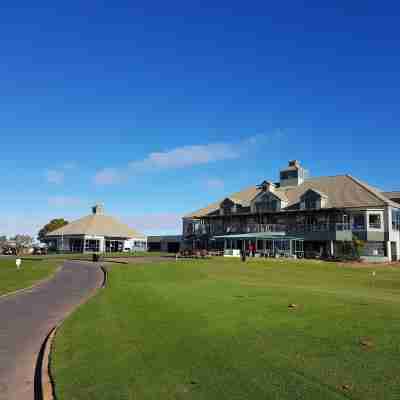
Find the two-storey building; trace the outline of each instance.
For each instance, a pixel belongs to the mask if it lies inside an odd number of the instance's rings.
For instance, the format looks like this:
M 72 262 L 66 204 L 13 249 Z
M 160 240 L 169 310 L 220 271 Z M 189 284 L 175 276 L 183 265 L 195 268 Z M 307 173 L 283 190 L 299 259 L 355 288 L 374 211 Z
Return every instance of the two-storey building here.
M 356 239 L 363 244 L 361 248 L 361 257 L 373 260 L 400 260 L 400 192 L 383 192 L 350 175 L 343 175 L 308 178 L 308 172 L 295 160 L 289 162 L 289 166 L 281 171 L 279 182 L 264 181 L 260 185 L 247 188 L 187 215 L 183 219 L 183 240 L 186 247 L 199 248 L 242 248 L 250 243 L 254 244 L 258 250 L 271 250 L 264 239 L 269 236 L 299 238 L 304 242 L 304 255 L 327 255 L 338 256 L 353 251 Z

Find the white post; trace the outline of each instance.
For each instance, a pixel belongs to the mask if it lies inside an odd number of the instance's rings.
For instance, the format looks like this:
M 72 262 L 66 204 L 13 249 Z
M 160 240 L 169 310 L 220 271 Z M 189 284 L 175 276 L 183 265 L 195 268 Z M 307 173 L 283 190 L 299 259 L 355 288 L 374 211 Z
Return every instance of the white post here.
M 330 255 L 333 256 L 334 256 L 334 242 L 332 239 L 330 242 Z
M 396 257 L 397 261 L 400 260 L 400 240 L 396 240 Z
M 388 261 L 391 261 L 392 260 L 391 251 L 391 242 L 389 241 L 386 242 L 386 246 Z

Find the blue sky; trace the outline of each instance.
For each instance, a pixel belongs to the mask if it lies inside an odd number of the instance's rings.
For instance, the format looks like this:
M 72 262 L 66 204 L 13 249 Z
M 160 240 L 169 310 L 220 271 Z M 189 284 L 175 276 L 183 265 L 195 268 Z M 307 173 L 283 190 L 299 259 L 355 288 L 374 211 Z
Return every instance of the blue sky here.
M 295 158 L 301 160 L 314 176 L 348 173 L 386 190 L 399 189 L 400 99 L 399 5 L 394 2 L 331 2 L 329 7 L 321 6 L 321 2 L 150 2 L 113 1 L 90 2 L 72 1 L 57 4 L 53 2 L 3 2 L 0 11 L 0 152 L 0 234 L 33 233 L 52 217 L 73 218 L 87 214 L 92 203 L 103 202 L 108 211 L 147 233 L 173 233 L 179 231 L 180 216 L 234 191 L 267 179 L 277 179 L 279 169 Z

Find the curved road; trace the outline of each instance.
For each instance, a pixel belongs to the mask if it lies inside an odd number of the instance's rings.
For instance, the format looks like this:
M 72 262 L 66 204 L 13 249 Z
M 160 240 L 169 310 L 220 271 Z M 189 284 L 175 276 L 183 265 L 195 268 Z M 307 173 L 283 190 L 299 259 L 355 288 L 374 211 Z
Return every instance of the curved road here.
M 97 288 L 101 286 L 103 279 L 103 274 L 98 265 L 85 262 L 72 262 L 65 262 L 61 270 L 50 280 L 29 291 L 0 299 L 0 400 L 34 400 L 34 373 L 36 360 L 42 344 L 50 330 L 61 321 L 90 294 Z

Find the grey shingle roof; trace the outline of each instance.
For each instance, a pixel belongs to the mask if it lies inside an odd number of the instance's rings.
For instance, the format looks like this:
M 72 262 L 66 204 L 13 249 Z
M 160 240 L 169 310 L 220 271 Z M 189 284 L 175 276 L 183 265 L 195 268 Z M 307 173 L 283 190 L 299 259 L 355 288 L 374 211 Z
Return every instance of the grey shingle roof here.
M 288 208 L 293 208 L 293 206 L 300 202 L 300 198 L 307 190 L 312 189 L 327 196 L 327 208 L 334 208 L 371 207 L 380 207 L 386 205 L 390 205 L 396 207 L 400 205 L 391 200 L 383 193 L 379 190 L 349 175 L 339 175 L 337 176 L 328 176 L 310 179 L 306 180 L 302 185 L 290 187 L 278 187 L 272 192 L 276 194 L 280 193 L 288 202 Z M 241 191 L 233 194 L 227 198 L 239 199 L 248 206 L 254 198 L 261 190 L 255 186 L 253 186 Z M 201 209 L 186 215 L 187 218 L 194 217 L 201 217 L 219 209 L 220 200 Z

